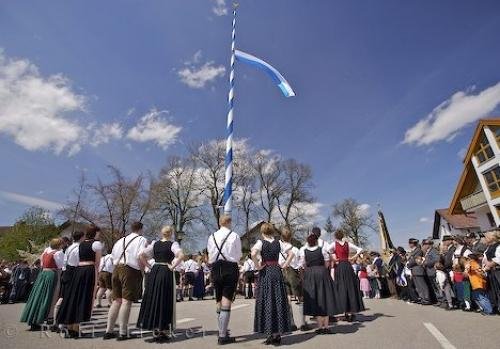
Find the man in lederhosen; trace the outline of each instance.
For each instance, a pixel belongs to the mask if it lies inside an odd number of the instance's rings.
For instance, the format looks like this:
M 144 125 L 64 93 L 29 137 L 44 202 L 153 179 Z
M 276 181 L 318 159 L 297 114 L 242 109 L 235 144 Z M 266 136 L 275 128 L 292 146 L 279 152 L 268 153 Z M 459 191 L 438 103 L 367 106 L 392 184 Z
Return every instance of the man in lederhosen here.
M 112 252 L 112 256 L 115 267 L 112 274 L 112 294 L 113 302 L 109 310 L 107 324 L 106 332 L 103 338 L 105 340 L 117 337 L 117 340 L 125 340 L 131 338 L 128 334 L 128 325 L 131 307 L 132 303 L 138 300 L 142 294 L 142 275 L 141 271 L 145 268 L 140 261 L 139 255 L 145 247 L 147 241 L 142 235 L 143 224 L 139 222 L 134 222 L 131 226 L 132 233 L 118 240 L 114 245 Z M 114 329 L 117 319 L 119 324 L 119 336 L 114 331 Z
M 236 291 L 239 275 L 238 263 L 242 255 L 240 236 L 231 230 L 231 217 L 227 215 L 223 215 L 220 219 L 219 223 L 221 228 L 210 236 L 207 243 L 208 261 L 212 268 L 211 273 L 212 281 L 214 286 L 217 305 L 218 323 L 219 332 L 218 343 L 222 345 L 235 342 L 235 338 L 228 336 L 228 326 L 230 318 L 231 307 Z

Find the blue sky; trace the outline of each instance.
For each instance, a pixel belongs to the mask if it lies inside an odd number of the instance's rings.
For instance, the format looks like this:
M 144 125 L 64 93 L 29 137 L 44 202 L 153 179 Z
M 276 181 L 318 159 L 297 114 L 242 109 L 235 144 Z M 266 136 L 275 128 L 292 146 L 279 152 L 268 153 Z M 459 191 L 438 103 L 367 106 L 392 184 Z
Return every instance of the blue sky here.
M 314 170 L 315 194 L 326 215 L 331 204 L 349 196 L 373 207 L 382 206 L 395 242 L 402 243 L 410 236 L 424 237 L 431 233 L 434 209 L 448 206 L 462 167 L 460 154 L 468 144 L 476 119 L 500 114 L 500 77 L 500 3 L 496 1 L 374 1 L 254 1 L 241 1 L 237 22 L 237 47 L 269 61 L 284 74 L 298 95 L 286 100 L 266 76 L 246 66 L 237 65 L 236 84 L 235 131 L 238 137 L 247 138 L 255 148 L 269 149 L 310 164 Z M 168 155 L 183 152 L 184 144 L 224 137 L 230 45 L 231 16 L 226 14 L 230 1 L 59 1 L 30 1 L 1 2 L 0 7 L 0 157 L 0 224 L 11 224 L 34 199 L 45 206 L 64 201 L 76 183 L 79 171 L 85 167 L 90 178 L 104 174 L 107 164 L 116 165 L 129 174 L 150 170 L 157 172 Z M 44 120 L 37 113 L 38 102 L 44 106 Z M 159 134 L 148 133 L 150 125 L 158 126 Z M 1 86 L 18 86 L 2 92 Z M 32 119 L 20 118 L 15 115 L 26 115 Z

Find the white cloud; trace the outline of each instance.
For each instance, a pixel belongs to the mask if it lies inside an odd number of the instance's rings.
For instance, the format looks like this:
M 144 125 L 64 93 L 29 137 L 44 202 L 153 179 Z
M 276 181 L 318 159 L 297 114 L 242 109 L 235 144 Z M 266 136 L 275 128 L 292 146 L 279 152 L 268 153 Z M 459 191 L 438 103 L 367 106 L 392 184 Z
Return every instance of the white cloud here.
M 467 152 L 467 148 L 463 147 L 465 148 L 461 148 L 457 154 L 458 157 L 462 160 L 464 159 Z
M 365 203 L 358 206 L 358 211 L 360 215 L 369 215 L 369 213 L 371 206 L 369 204 Z
M 431 220 L 427 217 L 421 217 L 419 220 L 420 223 L 427 223 Z
M 80 150 L 82 139 L 85 129 L 77 121 L 70 118 L 70 113 L 84 110 L 85 98 L 72 91 L 68 79 L 59 74 L 46 77 L 41 76 L 36 66 L 26 59 L 13 59 L 6 57 L 0 48 L 0 132 L 13 138 L 15 143 L 30 151 L 39 150 L 50 150 L 57 154 L 66 151 L 71 155 Z
M 182 128 L 171 124 L 168 120 L 161 116 L 169 113 L 166 111 L 159 111 L 155 109 L 152 109 L 140 119 L 136 126 L 132 127 L 127 134 L 127 138 L 139 142 L 154 142 L 163 149 L 166 149 L 177 140 L 177 137 Z
M 113 122 L 115 123 L 104 123 L 94 130 L 92 139 L 90 142 L 91 145 L 96 146 L 103 144 L 108 143 L 112 140 L 122 139 L 123 134 L 123 130 L 119 123 Z
M 56 202 L 43 199 L 11 192 L 0 191 L 0 196 L 6 200 L 11 202 L 23 204 L 30 206 L 35 206 L 43 208 L 52 211 L 56 211 L 62 208 L 63 204 Z
M 212 8 L 212 11 L 215 15 L 220 16 L 227 15 L 228 13 L 228 9 L 226 5 L 226 1 L 224 0 L 213 0 L 214 4 Z
M 218 78 L 224 76 L 225 72 L 225 67 L 221 65 L 215 65 L 213 61 L 209 61 L 200 66 L 199 64 L 202 58 L 202 54 L 201 49 L 195 53 L 191 59 L 183 63 L 186 67 L 178 71 L 178 75 L 183 83 L 192 88 L 201 89 L 199 88 L 204 88 L 207 84 L 212 82 Z
M 467 90 L 457 92 L 448 99 L 435 108 L 431 113 L 408 130 L 407 129 L 403 143 L 408 144 L 425 145 L 444 140 L 450 141 L 457 136 L 459 131 L 464 127 L 480 119 L 488 116 L 500 103 L 500 82 L 485 89 L 477 94 L 472 94 L 474 87 Z

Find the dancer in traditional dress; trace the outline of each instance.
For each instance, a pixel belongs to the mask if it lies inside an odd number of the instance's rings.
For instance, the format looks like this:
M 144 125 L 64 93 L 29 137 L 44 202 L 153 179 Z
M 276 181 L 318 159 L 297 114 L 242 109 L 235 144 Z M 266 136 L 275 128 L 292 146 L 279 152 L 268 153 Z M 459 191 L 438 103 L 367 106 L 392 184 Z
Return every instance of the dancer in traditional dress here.
M 31 326 L 31 330 L 39 330 L 41 326 L 48 318 L 52 317 L 54 306 L 58 298 L 60 271 L 64 262 L 64 253 L 61 251 L 62 243 L 61 239 L 56 238 L 51 240 L 48 248 L 45 249 L 40 258 L 41 260 L 42 270 L 39 274 L 32 289 L 27 302 L 23 310 L 21 317 L 21 322 L 26 322 Z
M 93 305 L 94 297 L 96 289 L 97 273 L 96 265 L 99 265 L 103 246 L 99 240 L 100 228 L 94 226 L 87 229 L 85 233 L 85 239 L 81 241 L 78 247 L 79 261 L 78 266 L 74 269 L 73 276 L 65 291 L 61 305 L 57 317 L 57 322 L 66 326 L 67 330 L 65 337 L 70 338 L 75 338 L 80 336 L 79 323 L 90 321 Z
M 144 295 L 142 299 L 137 325 L 140 329 L 152 330 L 156 341 L 162 341 L 170 339 L 171 333 L 175 328 L 175 313 L 176 301 L 175 282 L 173 270 L 180 262 L 183 257 L 182 249 L 177 242 L 172 242 L 171 240 L 174 230 L 172 226 L 166 226 L 161 229 L 162 239 L 152 243 L 140 254 L 140 258 L 144 264 L 148 265 L 148 260 L 154 258 L 155 262 L 148 277 Z
M 338 306 L 345 315 L 347 321 L 352 322 L 355 320 L 355 313 L 361 312 L 365 309 L 359 285 L 359 280 L 354 271 L 351 265 L 349 256 L 350 250 L 355 250 L 356 254 L 350 260 L 355 260 L 361 254 L 362 249 L 346 240 L 343 230 L 337 230 L 335 233 L 335 240 L 330 247 L 330 251 L 335 267 L 335 283 L 337 291 Z
M 219 223 L 221 228 L 210 236 L 207 243 L 208 258 L 208 262 L 211 266 L 211 277 L 215 292 L 217 307 L 218 327 L 219 331 L 218 342 L 221 345 L 227 344 L 235 342 L 235 338 L 228 335 L 228 328 L 232 303 L 235 295 L 239 276 L 239 272 L 238 263 L 242 255 L 241 248 L 241 241 L 239 235 L 231 230 L 232 218 L 227 215 L 223 215 L 220 219 Z
M 316 234 L 312 233 L 307 237 L 307 243 L 301 249 L 299 255 L 300 255 L 301 263 L 304 267 L 303 294 L 304 292 L 304 314 L 316 317 L 318 325 L 317 334 L 330 334 L 329 323 L 329 318 L 333 317 L 337 314 L 342 312 L 337 305 L 337 298 L 335 287 L 328 268 L 330 263 L 330 255 L 318 245 L 318 238 Z M 351 267 L 348 268 L 354 273 Z
M 107 340 L 115 338 L 120 341 L 135 337 L 128 334 L 128 325 L 132 303 L 136 301 L 141 297 L 142 291 L 142 275 L 140 271 L 144 269 L 144 265 L 139 259 L 139 255 L 146 246 L 146 240 L 142 235 L 143 224 L 139 222 L 134 222 L 131 226 L 132 232 L 115 243 L 112 252 L 113 262 L 115 266 L 112 276 L 112 294 L 113 302 L 108 313 L 107 327 L 103 339 Z M 119 333 L 118 337 L 114 330 L 117 319 L 119 323 Z
M 185 290 L 187 291 L 188 299 L 189 301 L 193 301 L 193 289 L 195 284 L 196 274 L 198 270 L 198 265 L 196 261 L 194 259 L 192 254 L 188 255 L 188 260 L 184 262 L 185 274 Z
M 286 290 L 285 284 L 279 263 L 279 257 L 280 253 L 284 253 L 287 246 L 281 241 L 274 238 L 276 230 L 271 223 L 263 223 L 260 229 L 262 239 L 257 241 L 251 250 L 253 260 L 256 266 L 260 271 L 259 282 L 257 286 L 257 294 L 255 306 L 254 331 L 260 333 L 267 334 L 266 345 L 273 344 L 281 344 L 281 335 L 291 331 L 291 317 Z M 283 267 L 287 268 L 293 258 L 293 254 L 290 253 Z
M 248 254 L 241 268 L 241 271 L 243 275 L 244 285 L 244 289 L 245 299 L 249 299 L 254 297 L 255 293 L 255 265 L 251 258 L 251 254 Z
M 205 264 L 203 260 L 203 256 L 200 254 L 196 256 L 196 260 L 197 268 L 195 275 L 195 281 L 193 291 L 193 297 L 199 300 L 203 300 L 205 296 L 205 276 L 204 274 Z
M 183 280 L 184 276 L 185 264 L 183 260 L 181 259 L 176 267 L 175 266 L 174 272 L 176 288 L 176 301 L 181 303 L 184 299 L 183 290 L 183 286 L 184 282 Z
M 84 231 L 74 231 L 72 234 L 73 243 L 68 247 L 66 249 L 64 253 L 64 265 L 62 269 L 60 286 L 59 297 L 56 304 L 54 308 L 54 316 L 55 322 L 52 327 L 52 331 L 57 331 L 60 329 L 57 321 L 59 310 L 65 296 L 68 297 L 70 288 L 69 286 L 74 276 L 74 272 L 79 264 L 79 244 L 84 240 L 85 236 Z
M 303 312 L 303 297 L 301 276 L 299 271 L 300 267 L 299 249 L 291 244 L 292 238 L 292 231 L 286 227 L 281 232 L 281 242 L 284 247 L 284 251 L 279 254 L 279 265 L 281 266 L 287 291 L 289 303 L 291 309 L 290 313 L 292 321 L 292 330 L 297 330 L 297 325 L 300 330 L 304 331 L 308 330 Z M 296 304 L 298 308 L 297 324 L 295 324 L 292 303 L 292 295 L 297 300 Z M 291 255 L 291 261 L 287 264 L 287 260 Z
M 500 314 L 500 230 L 497 229 L 489 231 L 484 235 L 487 243 L 487 248 L 484 254 L 483 262 L 484 268 L 487 274 L 488 286 L 488 294 L 495 312 Z
M 112 303 L 112 299 L 111 295 L 112 291 L 112 273 L 114 269 L 112 254 L 105 254 L 101 259 L 99 267 L 98 282 L 98 290 L 96 296 L 96 300 L 97 302 L 96 307 L 101 309 L 102 305 L 102 299 L 105 294 L 108 305 L 109 308 Z

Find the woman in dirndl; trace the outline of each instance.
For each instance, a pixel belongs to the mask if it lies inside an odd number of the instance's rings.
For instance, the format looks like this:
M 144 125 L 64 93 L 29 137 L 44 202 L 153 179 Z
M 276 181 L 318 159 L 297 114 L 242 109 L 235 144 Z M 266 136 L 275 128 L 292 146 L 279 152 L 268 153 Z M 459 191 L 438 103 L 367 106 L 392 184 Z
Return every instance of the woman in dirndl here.
M 97 266 L 99 266 L 103 247 L 99 240 L 100 228 L 93 226 L 87 229 L 85 233 L 85 239 L 79 244 L 79 261 L 78 265 L 74 271 L 73 277 L 69 283 L 68 288 L 65 292 L 61 306 L 59 310 L 57 320 L 59 324 L 65 325 L 67 330 L 65 334 L 65 338 L 78 338 L 80 334 L 79 324 L 83 322 L 88 322 L 91 318 L 95 292 L 97 288 Z
M 335 272 L 334 276 L 337 293 L 338 305 L 340 309 L 345 315 L 346 320 L 349 322 L 355 321 L 355 316 L 354 314 L 365 310 L 359 280 L 352 267 L 350 260 L 356 260 L 361 253 L 362 249 L 346 240 L 342 230 L 335 231 L 335 240 L 330 247 L 330 253 L 335 266 Z M 349 256 L 351 250 L 357 251 L 353 257 Z
M 145 287 L 145 291 L 142 300 L 137 325 L 141 329 L 153 331 L 155 341 L 159 342 L 169 340 L 176 324 L 175 314 L 176 304 L 176 284 L 174 276 L 174 270 L 184 257 L 182 250 L 178 242 L 171 241 L 174 231 L 173 227 L 166 226 L 161 229 L 162 239 L 151 244 L 140 254 L 141 261 L 146 264 L 149 259 L 154 258 L 155 263 L 152 267 Z
M 291 317 L 285 284 L 279 262 L 279 254 L 285 252 L 285 247 L 281 241 L 275 238 L 277 232 L 273 225 L 269 223 L 263 223 L 260 229 L 262 236 L 262 240 L 258 240 L 252 248 L 251 253 L 255 266 L 260 270 L 259 275 L 259 281 L 257 286 L 255 307 L 254 332 L 261 333 L 267 334 L 266 345 L 273 344 L 278 346 L 281 342 L 281 335 L 285 333 L 291 332 Z M 284 266 L 287 267 L 293 257 L 291 253 Z
M 23 310 L 20 321 L 28 323 L 32 330 L 40 330 L 42 324 L 52 316 L 52 312 L 59 295 L 59 280 L 61 269 L 64 263 L 64 254 L 61 249 L 62 247 L 62 240 L 57 238 L 51 240 L 48 248 L 45 249 L 40 258 L 42 270 L 39 274 L 33 286 L 26 304 Z

